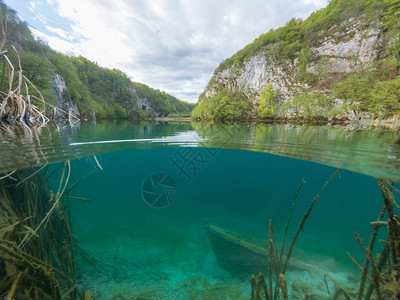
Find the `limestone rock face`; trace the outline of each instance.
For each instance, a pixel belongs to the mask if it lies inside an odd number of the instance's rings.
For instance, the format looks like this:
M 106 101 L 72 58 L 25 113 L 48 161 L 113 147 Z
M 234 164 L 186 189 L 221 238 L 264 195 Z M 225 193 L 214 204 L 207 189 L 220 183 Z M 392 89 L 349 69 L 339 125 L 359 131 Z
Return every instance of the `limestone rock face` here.
M 361 29 L 361 24 L 356 23 L 343 32 L 338 32 L 332 36 L 326 37 L 320 46 L 311 49 L 315 55 L 319 58 L 323 57 L 327 58 L 325 65 L 327 71 L 331 73 L 341 73 L 358 72 L 371 66 L 372 62 L 378 57 L 377 45 L 379 44 L 379 35 L 380 31 L 376 28 L 371 28 L 363 30 Z M 316 69 L 316 64 L 312 64 L 307 69 L 307 71 L 314 74 L 319 73 Z
M 59 110 L 56 111 L 56 119 L 63 116 L 68 118 L 68 114 L 71 114 L 71 116 L 79 118 L 79 112 L 76 104 L 71 101 L 71 98 L 64 80 L 59 74 L 54 74 L 54 78 L 52 83 L 53 87 L 53 92 L 56 97 L 56 107 L 64 111 L 65 113 Z
M 156 117 L 159 117 L 161 115 L 152 108 L 150 103 L 147 98 L 139 98 L 139 103 L 138 101 L 139 108 L 152 112 Z
M 291 74 L 291 70 L 296 67 L 294 62 L 287 62 L 284 64 L 279 64 L 273 61 L 269 60 L 267 55 L 263 54 L 258 54 L 250 59 L 245 65 L 242 70 L 236 71 L 231 68 L 225 69 L 214 76 L 215 81 L 215 85 L 207 89 L 205 95 L 207 99 L 216 95 L 220 87 L 227 88 L 231 90 L 235 90 L 237 89 L 244 93 L 248 98 L 255 97 L 257 99 L 262 90 L 267 84 L 272 83 L 274 90 L 277 91 L 280 98 L 285 99 L 291 98 L 298 88 L 305 89 L 309 86 L 306 84 L 300 84 L 295 81 L 295 77 Z
M 340 78 L 344 78 L 349 74 L 372 68 L 374 61 L 379 58 L 380 34 L 379 24 L 370 24 L 366 25 L 353 19 L 349 19 L 344 24 L 344 30 L 333 27 L 317 39 L 310 48 L 311 55 L 305 68 L 308 74 L 319 76 L 326 82 Z M 202 100 L 216 96 L 221 89 L 227 88 L 233 92 L 239 91 L 254 103 L 258 101 L 260 93 L 266 85 L 271 84 L 277 95 L 280 103 L 291 100 L 294 95 L 307 91 L 311 87 L 306 81 L 298 79 L 298 73 L 300 65 L 297 52 L 294 59 L 279 60 L 269 54 L 265 48 L 260 50 L 247 60 L 239 67 L 233 64 L 229 65 L 224 69 L 215 74 L 206 89 Z M 322 84 L 315 84 L 312 88 L 321 93 L 330 93 Z M 335 100 L 340 103 L 340 99 Z

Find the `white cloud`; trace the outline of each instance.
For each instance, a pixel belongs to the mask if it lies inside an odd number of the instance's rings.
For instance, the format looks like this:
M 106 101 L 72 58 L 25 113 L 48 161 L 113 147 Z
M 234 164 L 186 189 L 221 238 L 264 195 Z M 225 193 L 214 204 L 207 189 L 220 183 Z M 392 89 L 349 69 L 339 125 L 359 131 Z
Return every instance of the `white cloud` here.
M 28 7 L 29 10 L 33 12 L 35 12 L 35 11 L 37 4 L 35 1 L 30 1 Z
M 59 28 L 55 28 L 50 26 L 45 25 L 44 27 L 50 32 L 57 34 L 57 35 L 66 40 L 71 40 L 72 38 L 72 36 L 68 32 L 64 30 Z
M 309 4 L 319 7 L 325 6 L 328 3 L 324 0 L 303 0 L 304 4 L 308 5 Z
M 121 69 L 135 80 L 166 91 L 182 99 L 195 101 L 205 87 L 219 63 L 271 28 L 281 26 L 292 17 L 305 17 L 313 11 L 327 4 L 328 0 L 304 0 L 300 1 L 280 0 L 204 0 L 200 1 L 184 0 L 137 0 L 133 1 L 115 0 L 46 0 L 61 16 L 71 21 L 71 32 L 52 27 L 46 27 L 48 31 L 56 35 L 44 35 L 36 30 L 35 34 L 48 42 L 50 46 L 59 51 L 81 55 L 97 62 L 103 66 Z M 78 45 L 70 41 L 79 41 Z
M 42 40 L 52 47 L 58 51 L 68 55 L 76 55 L 81 52 L 82 52 L 82 50 L 79 44 L 76 44 L 62 38 L 58 36 L 49 35 L 42 32 L 33 27 L 29 27 L 29 28 L 36 39 Z

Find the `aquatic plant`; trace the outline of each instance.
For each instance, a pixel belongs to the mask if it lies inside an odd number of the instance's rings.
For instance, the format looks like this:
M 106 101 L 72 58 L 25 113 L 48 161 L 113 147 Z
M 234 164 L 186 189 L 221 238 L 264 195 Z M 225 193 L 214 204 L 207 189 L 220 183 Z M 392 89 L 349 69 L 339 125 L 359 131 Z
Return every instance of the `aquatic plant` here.
M 73 240 L 66 214 L 60 200 L 63 196 L 69 181 L 70 173 L 70 162 L 65 162 L 58 190 L 54 193 L 48 189 L 42 172 L 43 168 L 36 170 L 22 170 L 7 174 L 1 178 L 0 185 L 0 255 L 1 259 L 0 268 L 0 299 L 76 299 L 80 294 L 77 289 L 77 284 L 74 255 Z
M 302 179 L 291 205 L 290 211 L 288 217 L 285 227 L 281 248 L 279 254 L 277 244 L 275 231 L 272 219 L 269 220 L 268 241 L 268 285 L 262 273 L 259 273 L 257 281 L 253 274 L 250 279 L 251 285 L 251 300 L 261 300 L 263 295 L 265 300 L 275 300 L 280 298 L 280 293 L 285 300 L 289 299 L 288 298 L 287 282 L 286 284 L 285 274 L 294 249 L 295 244 L 300 233 L 303 229 L 306 221 L 310 214 L 314 206 L 319 200 L 322 193 L 333 178 L 340 175 L 340 169 L 337 169 L 325 183 L 321 189 L 311 202 L 300 223 L 290 245 L 286 255 L 284 255 L 287 234 L 291 218 L 297 198 L 305 181 Z M 275 278 L 275 285 L 273 282 Z
M 380 188 L 383 196 L 383 204 L 376 221 L 370 223 L 372 230 L 368 245 L 365 245 L 360 236 L 356 231 L 354 235 L 356 240 L 360 245 L 365 254 L 363 266 L 353 257 L 348 253 L 349 258 L 357 267 L 361 272 L 360 283 L 358 287 L 358 291 L 352 290 L 344 286 L 328 274 L 325 274 L 324 279 L 328 294 L 332 295 L 332 299 L 356 299 L 363 300 L 376 299 L 380 300 L 387 299 L 399 299 L 400 295 L 400 206 L 396 201 L 392 191 L 400 193 L 392 184 L 388 179 L 377 179 L 379 188 Z M 290 210 L 284 233 L 280 254 L 278 256 L 275 230 L 272 220 L 269 221 L 268 244 L 268 284 L 261 272 L 257 279 L 253 274 L 250 279 L 251 285 L 251 299 L 258 300 L 264 299 L 269 300 L 279 299 L 281 294 L 284 299 L 288 299 L 287 287 L 285 277 L 285 273 L 296 241 L 315 203 L 319 200 L 321 193 L 332 179 L 334 177 L 340 173 L 338 169 L 325 184 L 310 205 L 299 225 L 295 235 L 289 247 L 286 257 L 283 255 L 285 246 L 287 231 L 293 209 L 298 195 L 304 182 L 302 181 L 297 191 Z M 378 241 L 385 243 L 382 251 L 374 253 L 378 230 L 382 227 L 386 228 L 387 234 L 387 239 Z M 333 295 L 329 288 L 328 280 L 333 283 L 335 290 Z M 388 219 L 383 220 L 386 214 Z M 272 283 L 275 278 L 275 284 Z
M 14 170 L 0 177 L 0 299 L 83 299 L 88 300 L 92 299 L 91 291 L 78 289 L 78 274 L 75 261 L 77 256 L 96 263 L 99 259 L 94 258 L 78 245 L 70 229 L 70 219 L 68 215 L 68 206 L 64 206 L 69 199 L 88 200 L 80 197 L 74 197 L 69 194 L 86 176 L 81 178 L 70 184 L 71 172 L 70 162 L 66 161 L 47 174 L 49 169 L 47 165 L 34 169 Z M 47 187 L 47 181 L 60 172 L 61 176 L 55 193 Z M 102 169 L 101 165 L 95 157 L 97 168 Z
M 365 254 L 363 267 L 348 253 L 349 257 L 361 272 L 361 279 L 357 299 L 399 299 L 400 295 L 400 216 L 398 212 L 400 208 L 393 194 L 393 190 L 400 194 L 400 191 L 395 188 L 390 181 L 380 178 L 377 181 L 382 193 L 384 202 L 378 216 L 376 221 L 370 223 L 372 230 L 368 245 L 366 246 L 357 232 L 355 232 L 355 238 L 362 248 Z M 387 234 L 387 241 L 381 241 L 384 245 L 382 252 L 373 254 L 378 230 L 382 227 L 386 228 Z M 387 220 L 382 220 L 387 214 Z

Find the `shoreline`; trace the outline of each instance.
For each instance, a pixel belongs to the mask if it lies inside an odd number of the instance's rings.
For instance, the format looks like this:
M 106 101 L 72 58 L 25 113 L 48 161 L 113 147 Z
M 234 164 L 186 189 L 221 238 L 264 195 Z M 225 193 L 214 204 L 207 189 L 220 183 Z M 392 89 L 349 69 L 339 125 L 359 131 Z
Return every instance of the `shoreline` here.
M 177 118 L 171 117 L 158 117 L 153 120 L 158 121 L 170 121 L 187 122 L 191 122 L 193 121 L 191 117 L 175 117 Z
M 259 124 L 282 124 L 305 125 L 318 125 L 325 126 L 329 125 L 350 126 L 363 127 L 367 128 L 382 127 L 395 130 L 396 129 L 400 129 L 400 117 L 394 117 L 387 119 L 373 119 L 351 120 L 348 119 L 344 120 L 337 119 L 331 120 L 324 120 L 302 119 L 270 119 L 256 120 L 252 119 L 228 122 L 219 122 L 207 120 L 192 119 L 193 122 L 210 123 L 219 123 L 223 124 L 226 123 L 231 124 L 236 123 Z
M 351 120 L 339 120 L 341 119 L 323 121 L 321 120 L 292 119 L 258 120 L 259 121 L 251 120 L 243 120 L 239 121 L 229 122 L 227 123 L 240 123 L 263 124 L 277 123 L 284 124 L 289 124 L 302 125 L 306 124 L 323 125 L 342 125 L 344 126 L 353 125 L 370 128 L 377 127 L 384 127 L 390 129 L 400 129 L 400 117 L 392 117 L 394 118 L 382 119 L 373 119 Z M 202 122 L 209 123 L 214 121 L 200 120 L 193 119 L 190 117 L 158 117 L 154 119 L 156 121 L 169 122 L 173 121 L 178 122 Z M 222 124 L 227 122 L 216 122 Z

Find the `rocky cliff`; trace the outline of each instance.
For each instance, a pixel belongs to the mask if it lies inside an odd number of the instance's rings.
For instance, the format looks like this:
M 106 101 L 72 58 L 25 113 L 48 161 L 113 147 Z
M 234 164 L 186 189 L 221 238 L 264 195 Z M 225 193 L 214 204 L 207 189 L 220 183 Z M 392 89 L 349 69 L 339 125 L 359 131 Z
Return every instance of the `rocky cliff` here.
M 54 79 L 52 83 L 53 87 L 53 92 L 56 98 L 56 107 L 59 109 L 55 111 L 55 119 L 58 120 L 63 118 L 68 115 L 72 118 L 79 119 L 80 114 L 77 105 L 72 102 L 68 89 L 63 78 L 58 74 L 54 74 Z M 93 118 L 95 121 L 95 117 L 93 114 Z
M 305 21 L 293 19 L 284 27 L 269 32 L 259 38 L 219 66 L 206 89 L 200 97 L 198 106 L 192 114 L 196 118 L 224 120 L 229 119 L 268 118 L 307 118 L 312 119 L 321 118 L 326 119 L 338 117 L 350 118 L 392 116 L 400 113 L 400 93 L 396 90 L 400 87 L 399 72 L 400 61 L 399 52 L 400 36 L 394 30 L 399 26 L 388 23 L 388 19 L 399 12 L 399 5 L 389 1 L 366 1 L 364 6 L 359 6 L 361 1 L 338 1 L 331 1 L 328 7 L 313 14 Z M 242 111 L 233 110 L 233 114 L 226 113 L 233 104 Z M 326 18 L 326 25 L 320 24 Z
M 351 19 L 343 24 L 347 30 L 343 31 L 337 31 L 331 36 L 325 36 L 318 41 L 318 45 L 310 48 L 310 59 L 306 66 L 306 72 L 312 74 L 317 75 L 324 73 L 328 76 L 340 76 L 344 78 L 347 73 L 351 73 L 360 72 L 371 67 L 378 56 L 378 52 L 380 44 L 379 36 L 380 32 L 378 24 L 373 24 L 373 28 L 363 28 L 364 25 Z M 256 53 L 246 61 L 242 67 L 230 66 L 218 72 L 214 76 L 214 83 L 205 90 L 205 97 L 208 98 L 215 96 L 221 87 L 227 87 L 231 90 L 238 89 L 246 96 L 250 98 L 253 96 L 256 101 L 267 84 L 272 84 L 273 88 L 278 92 L 278 96 L 284 101 L 288 101 L 296 94 L 310 88 L 310 85 L 298 79 L 297 73 L 299 66 L 299 59 L 295 58 L 291 60 L 281 61 L 270 56 L 268 50 L 264 50 Z

